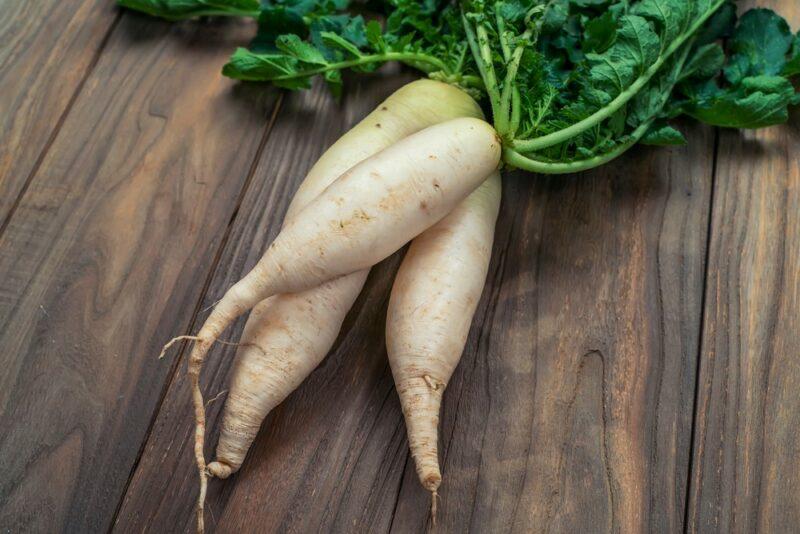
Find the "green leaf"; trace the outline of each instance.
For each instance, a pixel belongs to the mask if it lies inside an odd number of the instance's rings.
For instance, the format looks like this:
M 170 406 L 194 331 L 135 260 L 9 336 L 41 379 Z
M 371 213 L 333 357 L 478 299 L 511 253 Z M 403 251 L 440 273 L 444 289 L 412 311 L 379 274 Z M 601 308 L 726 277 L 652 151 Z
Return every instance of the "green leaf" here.
M 511 24 L 519 23 L 523 20 L 527 13 L 528 9 L 528 5 L 518 0 L 506 0 L 498 3 L 495 8 L 501 18 Z
M 296 62 L 294 58 L 283 55 L 266 53 L 258 54 L 243 48 L 238 48 L 223 68 L 222 73 L 226 76 L 237 79 L 254 81 L 267 79 L 274 80 L 281 77 L 290 75 L 296 72 Z
M 667 146 L 681 146 L 687 144 L 687 140 L 681 132 L 674 128 L 666 124 L 659 124 L 651 127 L 641 140 L 641 143 L 646 145 Z
M 693 54 L 682 71 L 681 80 L 692 77 L 703 78 L 709 78 L 715 76 L 723 66 L 726 60 L 725 53 L 721 45 L 715 43 L 711 43 L 702 46 L 692 52 Z
M 611 2 L 608 0 L 572 0 L 572 4 L 577 7 L 582 8 L 604 8 L 608 6 Z
M 787 55 L 793 43 L 793 36 L 788 25 L 784 19 L 772 11 L 764 9 L 753 9 L 744 14 L 741 18 L 729 45 L 731 56 L 725 71 L 725 77 L 732 84 L 739 84 L 745 77 L 757 75 L 777 75 L 782 71 L 786 63 Z
M 278 49 L 295 58 L 303 62 L 314 65 L 327 65 L 328 61 L 323 56 L 320 51 L 310 44 L 302 40 L 297 35 L 291 34 L 279 36 L 276 43 Z
M 735 4 L 730 2 L 723 5 L 700 30 L 697 35 L 695 41 L 696 46 L 703 46 L 731 36 L 734 30 L 737 21 L 736 8 Z
M 783 76 L 794 76 L 800 73 L 800 32 L 794 38 L 792 49 L 790 56 L 785 65 L 783 71 Z
M 118 4 L 123 7 L 143 12 L 149 15 L 171 20 L 178 20 L 202 16 L 257 16 L 260 6 L 258 0 L 118 0 Z
M 541 28 L 543 33 L 550 33 L 563 30 L 569 19 L 569 4 L 568 0 L 554 0 L 545 11 L 542 18 Z
M 663 49 L 669 46 L 682 34 L 686 32 L 692 23 L 692 19 L 695 14 L 693 2 L 688 1 L 678 2 L 666 0 L 642 0 L 633 5 L 630 12 L 653 22 L 657 27 Z
M 582 48 L 584 52 L 604 53 L 615 42 L 617 35 L 616 21 L 611 11 L 607 11 L 602 15 L 590 20 L 586 25 L 584 36 L 584 42 Z
M 368 22 L 366 26 L 366 37 L 367 41 L 375 50 L 384 51 L 386 50 L 386 44 L 384 40 L 381 26 L 378 22 L 373 20 Z
M 621 93 L 652 64 L 658 59 L 661 48 L 660 40 L 646 19 L 638 16 L 623 16 L 621 20 L 621 24 L 615 44 L 603 54 L 586 54 L 590 67 L 587 85 L 595 91 L 602 91 L 608 96 L 603 99 L 609 101 Z
M 264 0 L 259 35 L 251 51 L 237 51 L 225 67 L 225 74 L 242 79 L 269 81 L 292 90 L 309 87 L 314 76 L 321 76 L 335 96 L 343 93 L 342 71 L 370 72 L 389 60 L 397 60 L 434 78 L 460 86 L 479 97 L 489 94 L 497 128 L 517 155 L 513 162 L 534 161 L 529 167 L 545 173 L 587 169 L 613 159 L 638 142 L 662 145 L 684 144 L 683 135 L 666 122 L 684 114 L 713 125 L 751 128 L 785 122 L 790 104 L 800 101 L 787 77 L 800 72 L 800 35 L 793 35 L 783 19 L 769 10 L 752 10 L 737 20 L 735 4 L 724 0 L 430 0 L 372 0 L 367 6 L 382 9 L 384 24 L 347 12 L 348 0 Z
M 785 123 L 788 119 L 788 107 L 796 96 L 791 82 L 781 76 L 767 76 L 746 77 L 739 86 L 733 90 L 721 91 L 710 98 L 693 102 L 687 108 L 687 113 L 698 120 L 715 126 L 733 128 L 758 128 Z

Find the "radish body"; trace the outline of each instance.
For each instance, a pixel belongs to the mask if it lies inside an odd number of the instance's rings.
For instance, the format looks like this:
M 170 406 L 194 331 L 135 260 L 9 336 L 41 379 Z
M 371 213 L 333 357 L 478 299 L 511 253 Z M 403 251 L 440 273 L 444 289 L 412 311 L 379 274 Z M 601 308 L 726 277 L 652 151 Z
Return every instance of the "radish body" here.
M 206 354 L 219 335 L 238 317 L 266 298 L 277 294 L 304 291 L 338 277 L 368 268 L 386 258 L 420 233 L 440 220 L 481 184 L 485 177 L 499 166 L 501 143 L 493 128 L 486 122 L 472 118 L 461 118 L 432 126 L 405 138 L 345 172 L 287 223 L 257 264 L 245 277 L 230 288 L 214 308 L 197 335 L 188 363 L 196 425 L 194 450 L 201 486 L 198 502 L 203 503 L 206 486 L 206 467 L 204 455 L 205 413 L 199 377 Z M 198 517 L 202 516 L 202 506 L 198 505 Z
M 405 419 L 411 452 L 421 484 L 433 494 L 433 512 L 435 518 L 435 498 L 441 479 L 438 457 L 438 425 L 442 394 L 462 354 L 474 313 L 484 287 L 490 259 L 496 221 L 499 210 L 501 191 L 499 173 L 495 173 L 448 216 L 415 239 L 402 263 L 393 286 L 388 309 L 386 333 L 388 356 Z
M 212 343 L 231 322 L 265 298 L 280 293 L 304 291 L 340 276 L 368 268 L 386 258 L 416 236 L 440 220 L 482 183 L 487 175 L 498 167 L 500 156 L 500 141 L 490 125 L 480 119 L 460 118 L 429 127 L 400 141 L 357 165 L 342 175 L 288 222 L 272 243 L 256 266 L 241 280 L 232 286 L 217 304 L 200 330 L 190 358 L 189 374 L 198 373 L 205 354 Z
M 300 293 L 278 295 L 262 301 L 253 309 L 244 329 L 224 410 L 215 462 L 208 464 L 208 473 L 224 479 L 239 469 L 265 416 L 289 395 L 318 365 L 333 345 L 345 317 L 363 286 L 369 271 L 366 269 L 341 277 Z M 480 117 L 480 109 L 471 97 L 450 85 L 429 80 L 418 80 L 399 89 L 356 126 L 338 140 L 315 164 L 299 188 L 287 212 L 286 220 L 290 219 L 342 174 L 353 166 L 407 136 L 434 124 L 459 117 Z

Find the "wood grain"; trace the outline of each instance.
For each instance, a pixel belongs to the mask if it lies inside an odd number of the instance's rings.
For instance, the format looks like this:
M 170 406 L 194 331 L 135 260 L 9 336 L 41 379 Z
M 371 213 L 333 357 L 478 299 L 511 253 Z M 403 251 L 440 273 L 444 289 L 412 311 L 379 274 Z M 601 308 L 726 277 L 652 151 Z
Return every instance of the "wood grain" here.
M 800 466 L 797 437 L 800 426 L 800 282 L 800 169 L 797 156 L 800 146 L 800 114 L 794 113 L 788 126 L 744 133 L 726 132 L 721 137 L 714 192 L 710 250 L 692 478 L 692 490 L 688 513 L 689 532 L 759 532 L 782 533 L 797 532 L 800 524 Z M 788 0 L 758 3 L 775 9 L 788 18 L 794 29 L 800 25 L 800 6 Z
M 58 129 L 60 119 L 67 111 L 102 46 L 104 38 L 118 15 L 113 3 L 107 0 L 35 0 L 0 0 L 0 48 L 0 229 L 4 227 L 8 216 L 35 169 L 37 163 Z
M 127 14 L 118 25 L 0 240 L 0 435 L 0 526 L 11 532 L 96 532 L 108 529 L 172 368 L 154 359 L 166 338 L 188 327 L 266 131 L 275 93 L 235 85 L 218 74 L 231 48 L 247 41 L 254 27 L 240 24 L 167 24 Z

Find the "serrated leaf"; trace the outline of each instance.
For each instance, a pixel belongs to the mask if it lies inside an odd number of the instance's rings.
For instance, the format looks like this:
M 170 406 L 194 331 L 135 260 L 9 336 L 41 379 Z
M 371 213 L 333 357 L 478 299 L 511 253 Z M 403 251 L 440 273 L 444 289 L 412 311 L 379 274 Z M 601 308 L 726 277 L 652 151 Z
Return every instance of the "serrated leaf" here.
M 323 56 L 320 51 L 308 43 L 302 40 L 297 35 L 291 34 L 279 36 L 276 43 L 278 49 L 295 58 L 306 63 L 317 65 L 327 65 L 328 61 Z
M 240 47 L 231 57 L 228 62 L 223 68 L 223 74 L 229 77 L 242 80 L 262 80 L 267 79 L 271 80 L 294 73 L 296 60 L 287 56 L 275 54 L 257 54 Z
M 685 136 L 678 130 L 666 124 L 661 124 L 652 126 L 642 139 L 641 143 L 646 145 L 667 146 L 681 146 L 687 144 Z
M 661 48 L 660 40 L 646 19 L 636 16 L 622 16 L 617 39 L 614 45 L 604 54 L 586 54 L 591 66 L 588 83 L 593 88 L 602 90 L 613 98 L 618 95 L 650 66 L 658 59 Z

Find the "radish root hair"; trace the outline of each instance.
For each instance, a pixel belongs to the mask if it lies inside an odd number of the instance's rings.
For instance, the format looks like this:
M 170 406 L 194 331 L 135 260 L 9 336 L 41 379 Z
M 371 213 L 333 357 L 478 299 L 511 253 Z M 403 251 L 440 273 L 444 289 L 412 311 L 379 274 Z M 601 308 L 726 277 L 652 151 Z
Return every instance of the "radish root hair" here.
M 431 509 L 430 509 L 432 525 L 436 526 L 437 507 L 438 493 L 436 489 L 431 492 Z
M 197 336 L 187 335 L 182 335 L 176 337 L 172 339 L 164 345 L 158 357 L 159 360 L 164 358 L 169 348 L 174 344 L 179 341 L 188 340 L 192 340 L 196 341 L 202 339 Z
M 169 348 L 177 342 L 187 340 L 200 342 L 200 350 L 192 352 L 188 366 L 188 373 L 190 380 L 195 417 L 195 440 L 194 451 L 199 479 L 199 493 L 196 505 L 197 521 L 197 533 L 204 534 L 204 504 L 207 491 L 207 481 L 209 473 L 206 464 L 204 455 L 205 417 L 205 405 L 199 383 L 200 372 L 205 355 L 213 343 L 231 346 L 253 346 L 266 355 L 265 350 L 255 343 L 237 343 L 213 338 L 209 340 L 199 336 L 183 335 L 174 338 L 164 345 L 158 359 L 163 358 Z

